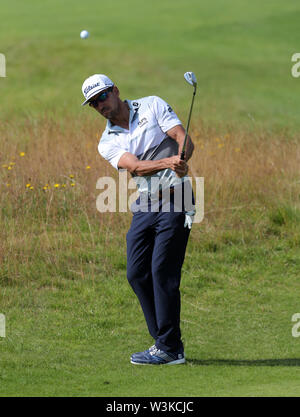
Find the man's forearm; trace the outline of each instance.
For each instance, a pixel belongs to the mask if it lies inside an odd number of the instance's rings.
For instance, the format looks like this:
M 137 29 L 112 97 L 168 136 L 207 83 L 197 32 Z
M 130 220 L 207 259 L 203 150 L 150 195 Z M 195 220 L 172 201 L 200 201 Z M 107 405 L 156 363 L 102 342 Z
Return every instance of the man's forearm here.
M 194 150 L 194 146 L 190 137 L 189 135 L 187 138 L 185 152 L 185 161 L 188 161 L 191 157 L 193 153 Z M 182 150 L 184 142 L 184 138 L 180 138 L 178 141 L 179 145 L 179 153 L 177 154 L 181 155 Z
M 164 169 L 170 168 L 168 158 L 164 158 L 160 160 L 138 161 L 137 161 L 133 172 L 132 173 L 137 176 L 145 176 L 152 175 Z
M 173 128 L 167 131 L 168 136 L 175 140 L 178 144 L 179 149 L 178 150 L 178 154 L 180 157 L 182 150 L 183 146 L 186 132 L 182 125 L 178 125 Z M 188 134 L 187 139 L 185 153 L 185 161 L 188 161 L 191 157 L 193 153 L 194 147 L 193 143 L 190 136 Z

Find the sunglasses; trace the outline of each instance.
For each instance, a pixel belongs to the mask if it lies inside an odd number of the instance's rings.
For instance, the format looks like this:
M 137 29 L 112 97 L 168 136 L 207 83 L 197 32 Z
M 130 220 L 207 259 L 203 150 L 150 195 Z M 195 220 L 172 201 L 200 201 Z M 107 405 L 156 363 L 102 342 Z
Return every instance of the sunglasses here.
M 98 96 L 96 99 L 92 100 L 89 102 L 89 106 L 96 107 L 97 107 L 99 102 L 105 102 L 109 94 L 113 89 L 113 87 L 111 87 Z

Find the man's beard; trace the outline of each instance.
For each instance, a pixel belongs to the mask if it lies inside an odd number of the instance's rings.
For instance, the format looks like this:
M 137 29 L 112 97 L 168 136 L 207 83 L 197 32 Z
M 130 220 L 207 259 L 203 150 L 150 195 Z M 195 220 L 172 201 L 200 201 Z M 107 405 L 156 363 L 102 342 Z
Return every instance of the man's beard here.
M 113 110 L 105 109 L 105 107 L 101 113 L 103 116 L 104 117 L 109 120 L 115 119 L 118 113 L 118 110 L 115 110 L 111 109 Z

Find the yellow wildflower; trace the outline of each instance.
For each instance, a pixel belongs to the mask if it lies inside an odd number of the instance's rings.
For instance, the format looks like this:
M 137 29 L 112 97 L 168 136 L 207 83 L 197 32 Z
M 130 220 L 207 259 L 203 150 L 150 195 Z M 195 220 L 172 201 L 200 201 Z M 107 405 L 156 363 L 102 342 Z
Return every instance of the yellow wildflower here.
M 59 188 L 60 187 L 60 183 L 59 185 L 58 183 L 54 185 L 55 188 Z
M 91 168 L 89 165 L 87 166 L 86 167 L 87 170 Z
M 21 152 L 18 154 L 22 157 L 25 156 L 25 152 Z
M 71 179 L 75 177 L 73 176 L 75 175 L 71 174 L 69 176 Z
M 29 183 L 27 185 L 26 183 L 26 188 L 28 188 L 32 185 Z

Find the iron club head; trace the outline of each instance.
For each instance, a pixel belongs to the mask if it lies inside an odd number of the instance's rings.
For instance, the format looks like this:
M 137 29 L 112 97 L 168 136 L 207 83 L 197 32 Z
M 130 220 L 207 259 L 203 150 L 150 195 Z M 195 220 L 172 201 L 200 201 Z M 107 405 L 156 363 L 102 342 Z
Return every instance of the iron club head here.
M 186 72 L 184 75 L 185 80 L 191 85 L 195 88 L 196 88 L 197 84 L 197 80 L 195 74 L 192 72 Z

